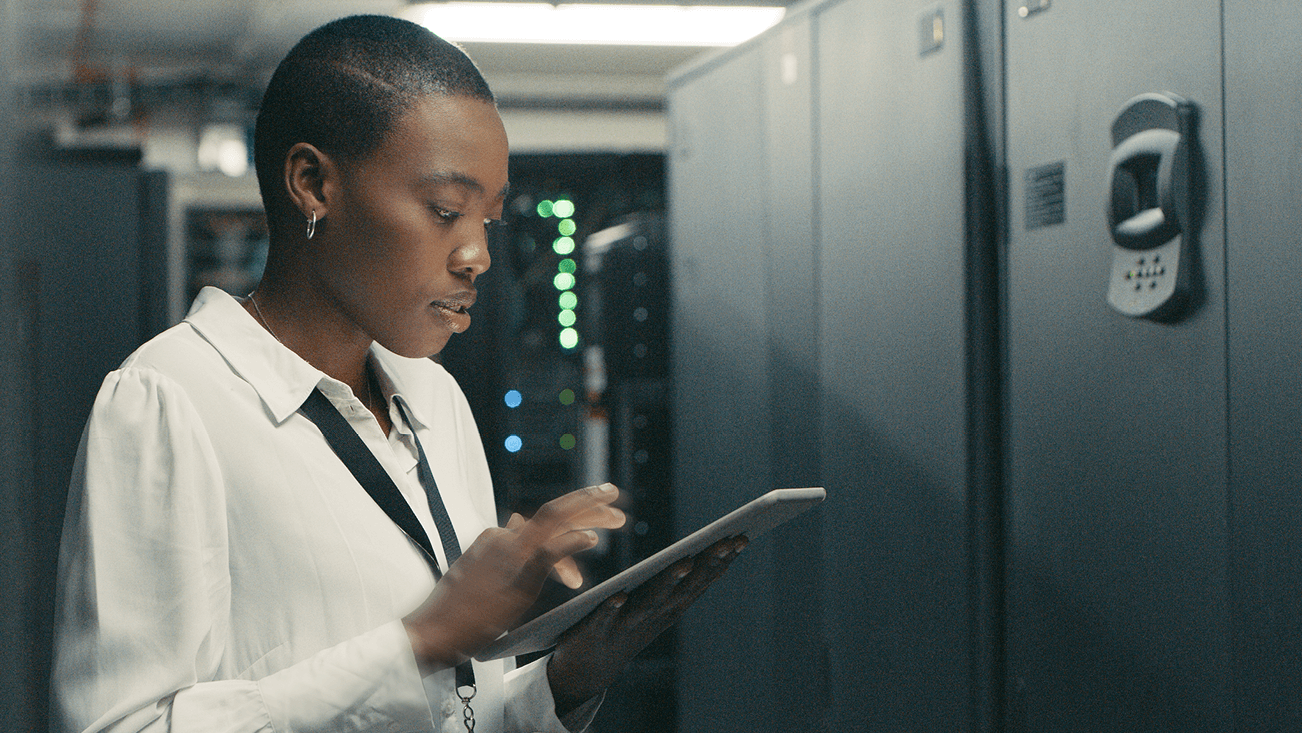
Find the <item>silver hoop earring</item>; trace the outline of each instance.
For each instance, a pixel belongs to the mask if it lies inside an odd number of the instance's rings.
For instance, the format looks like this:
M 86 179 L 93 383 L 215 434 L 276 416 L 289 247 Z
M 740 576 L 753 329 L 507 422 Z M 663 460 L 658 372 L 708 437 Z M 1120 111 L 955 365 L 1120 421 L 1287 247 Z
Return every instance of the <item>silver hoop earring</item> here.
M 311 213 L 311 218 L 307 225 L 306 233 L 306 237 L 309 241 L 314 237 L 317 220 L 314 208 Z

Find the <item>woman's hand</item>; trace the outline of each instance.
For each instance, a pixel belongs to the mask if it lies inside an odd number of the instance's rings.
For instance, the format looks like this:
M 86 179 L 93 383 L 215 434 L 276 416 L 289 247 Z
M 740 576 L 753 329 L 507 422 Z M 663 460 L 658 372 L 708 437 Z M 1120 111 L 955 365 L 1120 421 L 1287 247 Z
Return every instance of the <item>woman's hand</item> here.
M 562 715 L 608 687 L 637 655 L 667 628 L 677 621 L 690 605 L 719 577 L 748 542 L 743 535 L 719 541 L 695 557 L 682 560 L 663 571 L 628 595 L 621 593 L 611 597 L 586 618 L 563 635 L 548 665 L 548 675 L 558 715 Z
M 536 599 L 548 574 L 554 569 L 563 582 L 574 588 L 583 582 L 571 555 L 594 546 L 598 540 L 593 528 L 617 528 L 624 524 L 624 514 L 610 505 L 620 494 L 611 483 L 576 491 L 544 504 L 530 521 L 514 514 L 506 528 L 486 529 L 448 570 L 422 605 L 403 619 L 418 662 L 423 666 L 454 667 L 500 636 Z

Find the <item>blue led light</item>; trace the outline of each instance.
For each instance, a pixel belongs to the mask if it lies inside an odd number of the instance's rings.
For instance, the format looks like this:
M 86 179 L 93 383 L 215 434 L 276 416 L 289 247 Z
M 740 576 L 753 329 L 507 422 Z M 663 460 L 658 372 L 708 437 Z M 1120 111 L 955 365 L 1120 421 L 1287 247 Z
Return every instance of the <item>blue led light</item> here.
M 507 451 L 513 453 L 517 452 L 522 449 L 523 441 L 518 435 L 509 435 L 504 442 L 504 446 Z
M 510 408 L 515 408 L 521 405 L 523 400 L 522 394 L 517 390 L 512 389 L 507 392 L 504 397 L 505 404 Z

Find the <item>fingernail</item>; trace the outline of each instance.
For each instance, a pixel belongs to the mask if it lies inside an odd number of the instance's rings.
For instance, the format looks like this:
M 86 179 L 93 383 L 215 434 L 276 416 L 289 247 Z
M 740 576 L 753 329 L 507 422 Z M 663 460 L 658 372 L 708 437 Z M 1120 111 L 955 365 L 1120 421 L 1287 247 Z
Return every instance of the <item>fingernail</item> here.
M 604 483 L 597 487 L 600 494 L 612 494 L 617 492 L 618 490 L 616 486 L 610 483 Z

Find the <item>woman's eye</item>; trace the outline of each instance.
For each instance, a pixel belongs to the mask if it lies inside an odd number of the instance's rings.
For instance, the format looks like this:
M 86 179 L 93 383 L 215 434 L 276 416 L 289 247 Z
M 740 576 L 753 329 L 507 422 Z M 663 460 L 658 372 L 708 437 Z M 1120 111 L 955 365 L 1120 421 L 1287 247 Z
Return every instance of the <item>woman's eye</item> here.
M 450 222 L 454 221 L 462 215 L 458 212 L 435 206 L 430 207 L 435 214 L 435 215 L 445 222 Z

